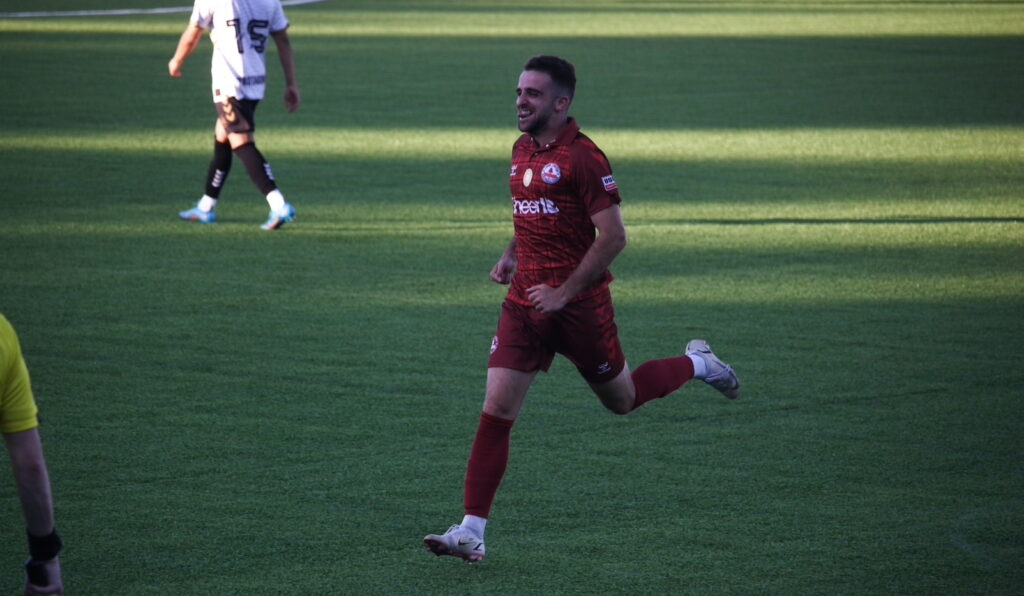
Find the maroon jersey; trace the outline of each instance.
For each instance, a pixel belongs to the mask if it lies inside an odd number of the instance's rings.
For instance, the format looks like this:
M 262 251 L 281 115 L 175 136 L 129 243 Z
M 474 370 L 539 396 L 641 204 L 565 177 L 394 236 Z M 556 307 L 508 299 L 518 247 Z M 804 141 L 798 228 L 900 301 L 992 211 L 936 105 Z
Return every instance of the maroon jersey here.
M 526 294 L 527 288 L 540 284 L 557 287 L 564 283 L 579 264 L 596 237 L 596 230 L 590 216 L 621 202 L 608 160 L 600 149 L 581 132 L 575 120 L 570 118 L 568 125 L 556 141 L 541 148 L 530 135 L 523 134 L 514 145 L 510 178 L 516 246 L 517 269 L 508 294 L 508 299 L 525 306 L 533 306 Z M 613 278 L 607 269 L 601 277 L 572 300 L 583 300 L 603 290 Z

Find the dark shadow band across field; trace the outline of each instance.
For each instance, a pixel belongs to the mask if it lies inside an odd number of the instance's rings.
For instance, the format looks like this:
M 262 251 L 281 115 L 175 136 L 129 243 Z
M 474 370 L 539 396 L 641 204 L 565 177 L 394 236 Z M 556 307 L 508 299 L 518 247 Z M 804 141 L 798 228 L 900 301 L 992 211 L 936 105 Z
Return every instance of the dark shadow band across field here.
M 357 127 L 372 122 L 374 127 L 492 127 L 505 123 L 514 128 L 514 82 L 524 60 L 540 52 L 559 53 L 575 61 L 580 78 L 574 110 L 585 128 L 691 130 L 695 129 L 1016 126 L 1024 125 L 1024 80 L 1019 71 L 1019 57 L 1024 55 L 1024 36 L 944 37 L 820 37 L 750 38 L 698 37 L 646 39 L 574 38 L 536 40 L 472 38 L 303 38 L 295 31 L 296 43 L 303 56 L 306 106 L 297 115 L 285 115 L 275 99 L 266 100 L 259 119 L 268 127 Z M 164 64 L 177 36 L 86 34 L 46 35 L 6 32 L 0 64 L 7 84 L 21 92 L 0 98 L 5 118 L 2 130 L 17 132 L 54 124 L 27 98 L 47 96 L 47 114 L 58 114 L 61 127 L 66 131 L 117 130 L 143 123 L 154 129 L 179 130 L 185 117 L 212 119 L 212 110 L 197 100 L 209 93 L 205 66 L 209 49 L 204 44 L 181 82 L 167 79 Z M 84 88 L 104 81 L 115 87 L 127 71 L 153 80 L 127 94 L 106 95 L 104 110 L 74 94 L 51 94 L 52 88 Z M 96 73 L 87 63 L 119 63 L 118 71 Z M 272 79 L 268 98 L 277 98 L 279 81 Z M 159 110 L 147 109 L 171 100 L 175 103 Z M 451 110 L 453 100 L 463 109 Z

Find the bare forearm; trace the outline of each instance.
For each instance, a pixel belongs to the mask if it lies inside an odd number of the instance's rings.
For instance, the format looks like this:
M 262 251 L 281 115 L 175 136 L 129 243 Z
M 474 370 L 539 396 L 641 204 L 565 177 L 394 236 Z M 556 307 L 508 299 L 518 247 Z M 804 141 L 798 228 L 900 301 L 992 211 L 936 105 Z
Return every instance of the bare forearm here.
M 202 39 L 202 33 L 200 29 L 193 28 L 185 32 L 179 42 L 179 45 L 176 51 L 176 55 L 182 62 L 194 53 Z
M 189 56 L 195 51 L 202 39 L 203 30 L 199 27 L 195 25 L 191 25 L 180 37 L 178 45 L 174 54 L 168 65 L 171 76 L 176 78 L 181 76 L 181 70 Z
M 30 533 L 36 536 L 45 536 L 54 531 L 54 518 L 51 488 L 41 443 L 37 429 L 11 435 L 4 435 L 11 458 L 13 471 L 27 527 Z
M 516 250 L 516 242 L 514 238 L 508 246 L 502 256 L 492 270 L 490 276 L 492 281 L 502 284 L 510 284 L 515 273 L 517 263 Z
M 589 286 L 599 279 L 625 247 L 628 236 L 617 204 L 591 215 L 591 219 L 597 231 L 597 236 L 578 265 L 565 282 L 556 288 L 543 283 L 527 288 L 527 296 L 536 309 L 544 313 L 557 312 Z
M 40 469 L 28 471 L 19 482 L 19 496 L 21 500 L 28 530 L 35 536 L 46 536 L 54 530 L 54 517 L 52 503 L 52 497 L 48 475 L 45 467 Z
M 505 251 L 503 258 L 515 260 L 517 259 L 516 251 L 517 245 L 516 239 L 514 237 L 510 242 Z
M 285 82 L 288 87 L 297 87 L 297 80 L 294 53 L 288 36 L 286 32 L 282 32 L 273 35 L 278 49 L 279 58 L 284 74 Z
M 560 288 L 564 297 L 567 301 L 573 298 L 600 278 L 626 246 L 626 239 L 624 235 L 606 233 L 598 236 L 574 271 Z
M 285 105 L 289 112 L 295 112 L 300 106 L 302 102 L 301 94 L 298 87 L 297 82 L 294 53 L 286 30 L 271 34 L 274 40 L 277 48 L 279 57 L 284 73 L 286 85 L 284 97 Z

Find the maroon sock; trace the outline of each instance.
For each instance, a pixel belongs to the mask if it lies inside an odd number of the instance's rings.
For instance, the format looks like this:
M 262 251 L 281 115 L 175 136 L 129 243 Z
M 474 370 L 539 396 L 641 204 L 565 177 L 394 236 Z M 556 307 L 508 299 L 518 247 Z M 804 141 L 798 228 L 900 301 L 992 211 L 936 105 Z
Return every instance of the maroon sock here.
M 480 422 L 468 464 L 465 485 L 465 514 L 487 518 L 508 464 L 510 448 L 510 434 L 514 421 L 501 418 L 482 413 Z
M 650 361 L 640 366 L 632 375 L 636 392 L 633 410 L 637 409 L 649 401 L 667 396 L 680 388 L 695 375 L 693 364 L 688 356 Z

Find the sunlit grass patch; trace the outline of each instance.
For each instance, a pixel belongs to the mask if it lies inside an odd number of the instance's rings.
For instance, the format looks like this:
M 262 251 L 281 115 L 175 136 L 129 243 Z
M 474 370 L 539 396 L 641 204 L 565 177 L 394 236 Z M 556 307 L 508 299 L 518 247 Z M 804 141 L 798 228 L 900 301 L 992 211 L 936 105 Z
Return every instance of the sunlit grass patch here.
M 467 12 L 450 11 L 368 12 L 336 13 L 309 25 L 310 33 L 316 35 L 486 37 L 673 37 L 681 36 L 760 37 L 782 37 L 796 35 L 828 36 L 945 35 L 1013 35 L 1024 30 L 1019 6 L 1004 6 L 992 11 L 976 12 L 965 6 L 946 7 L 901 5 L 878 7 L 869 11 L 853 5 L 803 5 L 799 7 L 749 3 L 688 4 L 631 12 L 588 8 L 583 12 L 544 8 L 501 9 Z
M 1006 127 L 989 128 L 746 130 L 638 130 L 584 129 L 617 162 L 631 160 L 647 162 L 699 162 L 742 161 L 849 163 L 861 162 L 960 163 L 983 162 L 1024 162 L 1024 128 Z M 299 157 L 381 160 L 454 160 L 507 158 L 518 133 L 510 128 L 379 128 L 330 129 L 326 128 L 271 128 L 260 132 L 260 138 L 273 147 L 275 154 Z M 0 139 L 0 150 L 32 150 L 55 149 L 74 152 L 137 152 L 179 154 L 207 151 L 205 145 L 196 142 L 209 136 L 207 130 L 185 130 L 177 131 L 133 131 L 85 134 L 49 131 L 6 135 Z
M 468 10 L 446 7 L 397 10 L 360 8 L 325 11 L 319 6 L 290 8 L 289 15 L 297 33 L 309 37 L 405 37 L 570 38 L 595 37 L 616 38 L 699 37 L 876 36 L 975 36 L 1020 35 L 1024 30 L 1021 8 L 1015 4 L 989 5 L 983 12 L 965 4 L 899 3 L 866 7 L 853 3 L 772 3 L 728 2 L 718 3 L 680 2 L 642 6 L 624 3 L 543 5 L 529 4 L 512 7 L 498 2 Z M 3 19 L 0 14 L 0 32 L 14 32 L 79 34 L 83 33 L 173 35 L 186 16 L 92 17 L 85 19 Z

